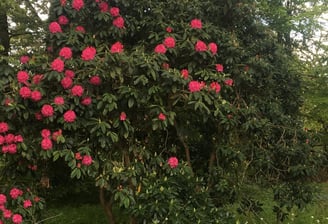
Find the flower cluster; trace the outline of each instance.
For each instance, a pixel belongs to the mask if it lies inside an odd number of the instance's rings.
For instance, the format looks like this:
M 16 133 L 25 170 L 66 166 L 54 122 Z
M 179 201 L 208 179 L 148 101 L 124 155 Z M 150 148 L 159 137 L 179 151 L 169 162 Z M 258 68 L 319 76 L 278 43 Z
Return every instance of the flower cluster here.
M 0 144 L 2 153 L 4 154 L 8 153 L 9 154 L 16 154 L 17 152 L 17 144 L 22 143 L 23 141 L 23 137 L 20 135 L 15 135 L 11 133 L 8 133 L 9 129 L 9 127 L 7 123 L 5 122 L 0 122 Z
M 78 153 L 75 153 L 75 158 L 77 161 L 77 167 L 80 168 L 81 166 L 81 164 L 85 166 L 90 166 L 92 164 L 93 160 L 91 156 L 89 155 L 84 155 L 82 156 L 80 152 L 76 152 Z
M 9 191 L 8 195 L 3 193 L 0 194 L 0 212 L 1 214 L 0 219 L 0 223 L 6 223 L 8 222 L 16 224 L 20 224 L 24 222 L 24 219 L 29 219 L 37 213 L 42 207 L 42 200 L 38 196 L 34 195 L 28 187 L 25 192 L 21 189 L 16 187 L 12 187 Z

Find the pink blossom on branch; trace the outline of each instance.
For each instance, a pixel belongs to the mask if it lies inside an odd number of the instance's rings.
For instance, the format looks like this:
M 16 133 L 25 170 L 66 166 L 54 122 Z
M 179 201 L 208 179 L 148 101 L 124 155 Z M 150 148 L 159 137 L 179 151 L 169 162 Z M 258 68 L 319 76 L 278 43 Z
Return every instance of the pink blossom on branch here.
M 82 96 L 84 92 L 84 88 L 80 85 L 76 85 L 72 87 L 71 92 L 72 95 L 75 96 L 81 97 Z
M 72 4 L 72 8 L 78 11 L 82 9 L 84 6 L 84 1 L 82 0 L 73 0 Z
M 219 93 L 221 89 L 221 87 L 219 83 L 217 82 L 213 82 L 210 84 L 210 88 L 216 92 L 217 93 Z
M 188 79 L 189 75 L 189 71 L 186 69 L 182 69 L 180 72 L 182 77 L 185 79 Z
M 232 80 L 234 79 L 227 79 L 223 82 L 228 86 L 232 86 L 234 81 Z
M 215 55 L 217 52 L 218 48 L 216 44 L 217 43 L 212 43 L 214 42 L 208 44 L 208 48 L 213 55 Z
M 50 33 L 54 33 L 52 34 L 58 33 L 62 33 L 62 30 L 60 24 L 56 22 L 51 22 L 49 25 L 49 29 Z
M 198 40 L 195 45 L 195 50 L 198 52 L 207 51 L 207 45 L 205 44 L 206 43 L 200 40 Z
M 123 121 L 125 121 L 127 116 L 126 117 L 126 113 L 125 112 L 121 112 L 120 116 L 120 120 Z
M 68 89 L 72 86 L 73 82 L 73 80 L 72 79 L 68 77 L 64 77 L 61 81 L 61 84 L 64 89 Z
M 82 51 L 81 58 L 82 56 L 82 60 L 87 61 L 93 60 L 96 54 L 96 49 L 93 47 L 87 47 Z
M 58 23 L 61 25 L 67 25 L 69 22 L 68 18 L 66 16 L 62 15 L 58 17 Z
M 111 7 L 109 13 L 110 11 L 111 16 L 116 17 L 120 15 L 120 11 L 119 8 L 115 7 Z
M 41 148 L 46 151 L 52 149 L 53 145 L 52 140 L 48 138 L 44 138 L 43 140 L 42 138 L 41 144 Z
M 97 86 L 101 84 L 101 78 L 100 77 L 96 75 L 96 76 L 89 77 L 91 78 L 89 80 L 90 84 Z
M 82 160 L 82 164 L 88 166 L 92 164 L 93 160 L 91 156 L 89 155 L 84 155 Z
M 31 89 L 28 87 L 24 87 L 26 86 L 22 87 L 21 87 L 19 91 L 19 95 L 23 98 L 25 99 L 30 98 L 31 94 Z
M 48 104 L 46 104 L 42 106 L 41 111 L 42 116 L 47 117 L 49 117 L 53 116 L 54 112 L 54 110 L 52 106 Z
M 201 29 L 202 28 L 202 24 L 201 20 L 197 19 L 193 19 L 190 23 L 191 28 L 196 29 Z
M 68 77 L 72 79 L 76 76 L 75 75 L 74 71 L 68 69 L 64 71 L 66 72 L 64 73 L 65 77 Z
M 174 48 L 176 43 L 175 44 L 175 39 L 172 37 L 166 37 L 163 43 L 167 48 Z
M 224 68 L 222 64 L 216 64 L 216 70 L 219 72 L 223 72 Z
M 23 64 L 24 64 L 28 63 L 30 59 L 29 56 L 25 55 L 24 55 L 20 57 L 20 63 Z
M 176 168 L 177 167 L 179 163 L 177 158 L 175 157 L 170 157 L 167 162 L 170 167 L 172 168 Z
M 65 59 L 70 59 L 72 56 L 72 52 L 71 48 L 67 47 L 64 47 L 60 50 L 59 55 L 59 56 L 63 57 Z
M 17 78 L 18 82 L 25 84 L 28 80 L 29 78 L 29 74 L 25 71 L 19 71 L 17 74 Z
M 73 110 L 69 110 L 65 112 L 63 116 L 65 122 L 70 123 L 74 122 L 76 118 L 76 115 L 74 111 Z
M 124 28 L 124 21 L 123 17 L 120 16 L 116 18 L 113 20 L 113 25 L 118 28 Z
M 23 195 L 23 191 L 19 189 L 14 187 L 14 188 L 11 189 L 9 193 L 12 199 L 16 199 L 21 196 Z
M 3 133 L 8 131 L 9 129 L 9 125 L 5 122 L 0 122 L 0 133 Z
M 165 54 L 167 50 L 164 44 L 158 44 L 155 48 L 155 50 L 154 48 L 155 53 L 161 54 Z
M 111 46 L 111 50 L 110 48 L 111 53 L 119 53 L 123 52 L 123 49 L 124 47 L 121 42 L 117 42 L 115 43 Z
M 190 92 L 199 92 L 202 88 L 203 86 L 201 82 L 197 81 L 190 81 L 188 87 Z
M 161 112 L 158 116 L 158 119 L 162 121 L 165 121 L 166 119 L 166 115 L 162 113 Z
M 36 90 L 35 90 L 31 92 L 31 96 L 30 97 L 32 101 L 37 102 L 41 100 L 42 99 L 42 95 L 40 91 Z
M 18 214 L 14 214 L 12 217 L 12 222 L 15 224 L 21 224 L 23 222 L 23 218 L 22 215 Z
M 64 70 L 64 63 L 61 59 L 57 58 L 58 59 L 54 59 L 54 60 L 51 64 L 52 71 L 53 70 L 59 72 L 63 72 Z

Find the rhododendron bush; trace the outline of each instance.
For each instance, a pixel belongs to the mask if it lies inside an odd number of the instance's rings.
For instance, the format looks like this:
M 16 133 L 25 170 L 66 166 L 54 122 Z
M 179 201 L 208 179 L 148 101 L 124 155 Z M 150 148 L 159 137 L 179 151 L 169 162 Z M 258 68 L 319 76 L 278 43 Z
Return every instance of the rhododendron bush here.
M 227 157 L 226 163 L 236 159 L 239 169 L 248 168 L 238 156 L 238 147 L 233 149 L 237 137 L 244 138 L 237 133 L 240 123 L 245 122 L 252 128 L 259 124 L 248 123 L 244 116 L 247 112 L 251 115 L 257 114 L 242 104 L 234 90 L 236 83 L 232 74 L 234 70 L 233 59 L 226 60 L 221 50 L 228 52 L 230 45 L 227 34 L 212 24 L 206 22 L 195 12 L 186 16 L 148 20 L 153 13 L 157 15 L 161 6 L 151 5 L 147 7 L 133 3 L 134 7 L 127 2 L 120 3 L 102 0 L 58 0 L 53 3 L 48 26 L 48 55 L 38 58 L 32 63 L 26 60 L 18 71 L 10 92 L 5 93 L 2 109 L 5 115 L 0 116 L 0 142 L 2 157 L 9 175 L 16 172 L 18 178 L 27 175 L 38 180 L 52 172 L 48 165 L 57 161 L 64 161 L 72 179 L 92 179 L 99 189 L 101 202 L 111 223 L 115 223 L 115 215 L 112 211 L 113 205 L 121 213 L 128 214 L 133 222 L 137 223 L 153 221 L 163 223 L 187 223 L 195 221 L 202 223 L 217 223 L 221 220 L 220 209 L 225 202 L 225 192 L 233 192 L 221 186 L 220 167 L 215 168 L 215 161 Z M 184 4 L 175 3 L 179 14 L 183 15 Z M 3 207 L 0 220 L 4 220 L 5 212 Z M 24 201 L 23 208 L 31 207 L 29 203 Z M 212 195 L 222 193 L 222 200 Z M 19 213 L 22 219 L 28 216 L 24 213 Z M 227 150 L 224 155 L 218 148 Z M 199 148 L 207 148 L 200 153 Z M 248 71 L 242 71 L 243 76 Z

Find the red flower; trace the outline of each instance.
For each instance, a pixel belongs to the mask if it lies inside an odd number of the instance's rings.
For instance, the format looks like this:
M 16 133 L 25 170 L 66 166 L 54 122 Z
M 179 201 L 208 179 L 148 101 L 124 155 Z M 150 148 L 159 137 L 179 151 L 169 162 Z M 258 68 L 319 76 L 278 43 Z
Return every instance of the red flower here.
M 199 52 L 204 51 L 208 50 L 207 49 L 207 45 L 203 42 L 204 41 L 198 40 L 195 45 L 195 50 Z
M 188 87 L 190 92 L 197 92 L 201 90 L 202 88 L 202 83 L 198 81 L 190 81 Z
M 36 74 L 38 75 L 34 75 L 32 79 L 32 83 L 36 85 L 40 83 L 43 78 L 43 75 L 41 74 Z
M 118 17 L 113 20 L 113 25 L 118 28 L 123 28 L 124 26 L 124 21 L 123 17 L 120 16 Z
M 7 198 L 5 194 L 0 194 L 0 205 L 4 205 L 7 201 Z
M 179 163 L 177 158 L 175 157 L 170 157 L 167 162 L 170 167 L 172 168 L 176 168 L 178 166 L 178 162 Z
M 175 46 L 175 39 L 172 37 L 166 37 L 163 43 L 164 43 L 164 45 L 168 48 L 174 48 Z
M 5 122 L 0 122 L 0 133 L 3 133 L 8 131 L 9 129 L 9 125 Z
M 82 160 L 82 157 L 80 153 L 78 152 L 76 153 L 75 154 L 75 159 L 78 160 Z
M 220 92 L 221 88 L 220 84 L 216 82 L 212 82 L 210 85 L 210 88 L 216 92 L 216 93 Z
M 107 12 L 109 7 L 108 5 L 109 4 L 105 2 L 101 2 L 99 5 L 100 11 L 103 12 Z
M 85 28 L 82 26 L 77 26 L 75 29 L 75 31 L 83 33 L 85 33 Z
M 111 16 L 116 17 L 120 15 L 120 11 L 119 8 L 115 7 L 112 7 L 109 12 L 110 12 Z
M 125 112 L 121 112 L 120 116 L 120 120 L 123 121 L 127 120 L 126 119 L 126 113 Z
M 51 67 L 54 71 L 61 72 L 64 70 L 64 62 L 60 59 L 58 58 L 56 59 L 52 62 Z
M 20 96 L 25 99 L 29 98 L 31 96 L 31 92 L 30 88 L 26 87 L 21 87 L 19 91 Z
M 84 5 L 84 1 L 82 0 L 73 0 L 72 4 L 72 8 L 78 11 L 82 8 L 83 8 Z
M 18 82 L 23 83 L 25 84 L 28 80 L 29 78 L 29 74 L 25 71 L 19 71 L 17 74 L 17 78 Z
M 57 141 L 57 138 L 60 136 L 62 136 L 62 130 L 60 129 L 57 131 L 53 132 L 52 136 L 52 140 L 55 141 Z
M 196 29 L 201 29 L 202 28 L 202 24 L 201 20 L 197 19 L 193 19 L 190 23 L 191 28 Z
M 9 193 L 12 199 L 17 199 L 18 197 L 23 195 L 23 191 L 17 188 L 13 188 L 9 191 L 11 192 Z
M 67 25 L 69 22 L 68 18 L 66 16 L 62 15 L 60 17 L 59 15 L 58 22 L 60 25 Z
M 26 199 L 28 200 L 24 200 L 23 205 L 24 208 L 27 208 L 32 207 L 32 203 L 31 200 Z
M 21 224 L 23 221 L 23 219 L 21 215 L 19 214 L 15 214 L 12 216 L 12 220 L 14 224 Z
M 63 105 L 65 102 L 63 97 L 59 96 L 58 96 L 54 98 L 54 103 L 57 105 Z
M 30 95 L 31 100 L 35 101 L 36 102 L 40 101 L 42 99 L 42 95 L 40 91 L 36 90 L 35 90 L 31 92 L 31 97 Z
M 158 44 L 155 48 L 155 50 L 154 48 L 155 53 L 161 54 L 165 54 L 167 49 L 166 48 L 164 44 Z
M 61 81 L 61 84 L 64 89 L 67 89 L 71 87 L 73 83 L 73 80 L 72 79 L 68 77 L 64 77 Z
M 63 116 L 65 121 L 65 122 L 70 123 L 74 122 L 76 118 L 76 115 L 74 111 L 73 110 L 69 110 L 65 112 Z
M 81 97 L 83 94 L 84 90 L 82 86 L 80 85 L 76 85 L 72 87 L 71 92 L 72 95 L 75 96 Z
M 227 79 L 223 82 L 228 86 L 232 86 L 233 84 L 233 79 Z
M 216 64 L 216 70 L 219 72 L 223 72 L 224 68 L 222 64 Z
M 93 60 L 96 54 L 96 49 L 93 47 L 87 47 L 82 51 L 82 55 L 81 56 L 84 61 L 86 61 Z
M 65 70 L 65 75 L 64 73 L 65 77 L 68 77 L 72 79 L 76 76 L 75 75 L 74 71 L 70 70 Z
M 81 100 L 81 104 L 87 106 L 91 104 L 92 102 L 92 101 L 91 97 L 85 97 Z
M 23 137 L 20 135 L 16 135 L 14 141 L 16 142 L 14 143 L 19 143 L 23 142 Z
M 7 209 L 4 209 L 3 212 L 3 216 L 5 219 L 9 219 L 12 215 L 12 211 Z
M 209 43 L 208 46 L 209 49 L 214 56 L 217 52 L 217 48 L 218 50 L 216 43 Z
M 186 79 L 189 77 L 189 71 L 186 69 L 182 69 L 180 72 L 183 78 Z
M 158 116 L 158 119 L 162 121 L 166 120 L 166 115 L 162 113 L 161 112 Z
M 92 164 L 93 160 L 91 156 L 89 155 L 84 155 L 82 160 L 82 164 L 88 166 Z
M 124 46 L 119 42 L 114 43 L 111 47 L 110 51 L 112 52 L 110 53 L 119 53 L 123 52 L 123 50 Z
M 5 142 L 8 144 L 10 144 L 14 142 L 15 140 L 15 136 L 12 134 L 7 134 L 5 137 Z
M 41 144 L 41 148 L 46 151 L 52 149 L 53 145 L 52 140 L 48 138 L 44 138 L 43 140 L 42 138 Z
M 56 22 L 51 22 L 49 25 L 49 31 L 54 34 L 55 33 L 62 33 L 62 30 L 60 24 Z
M 96 86 L 101 84 L 101 78 L 98 76 L 92 76 L 92 78 L 91 76 L 89 80 L 90 84 L 95 85 L 96 85 Z
M 70 59 L 72 56 L 72 52 L 71 48 L 67 47 L 64 47 L 60 50 L 59 55 L 59 56 L 63 57 L 65 59 Z
M 167 27 L 166 30 L 166 32 L 171 33 L 173 31 L 172 27 Z
M 20 57 L 20 61 L 23 65 L 24 64 L 28 63 L 30 59 L 29 56 L 24 55 Z
M 43 129 L 42 128 L 41 133 L 42 138 L 49 138 L 51 134 L 51 131 L 48 129 Z
M 48 104 L 46 104 L 42 106 L 41 110 L 41 114 L 45 117 L 49 117 L 53 116 L 54 112 L 54 110 L 52 106 Z

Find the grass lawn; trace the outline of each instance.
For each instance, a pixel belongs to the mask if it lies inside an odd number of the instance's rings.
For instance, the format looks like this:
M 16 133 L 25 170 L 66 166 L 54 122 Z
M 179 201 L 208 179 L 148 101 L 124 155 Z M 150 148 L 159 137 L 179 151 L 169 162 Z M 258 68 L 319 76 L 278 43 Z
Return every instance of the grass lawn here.
M 45 211 L 43 224 L 108 224 L 104 213 L 100 205 L 93 203 L 66 203 L 63 201 L 59 204 L 50 205 Z M 319 223 L 328 224 L 328 183 L 327 183 L 317 185 L 322 190 L 314 203 L 308 206 L 305 210 L 301 211 L 295 209 L 289 217 L 283 224 L 317 224 Z M 276 223 L 274 214 L 272 211 L 273 204 L 271 200 L 272 196 L 270 192 L 267 190 L 252 188 L 254 194 L 257 194 L 264 202 L 263 207 L 264 211 L 255 216 L 248 217 L 242 216 L 237 216 L 238 220 L 235 224 L 272 224 Z M 118 220 L 118 223 L 125 223 L 122 221 Z

